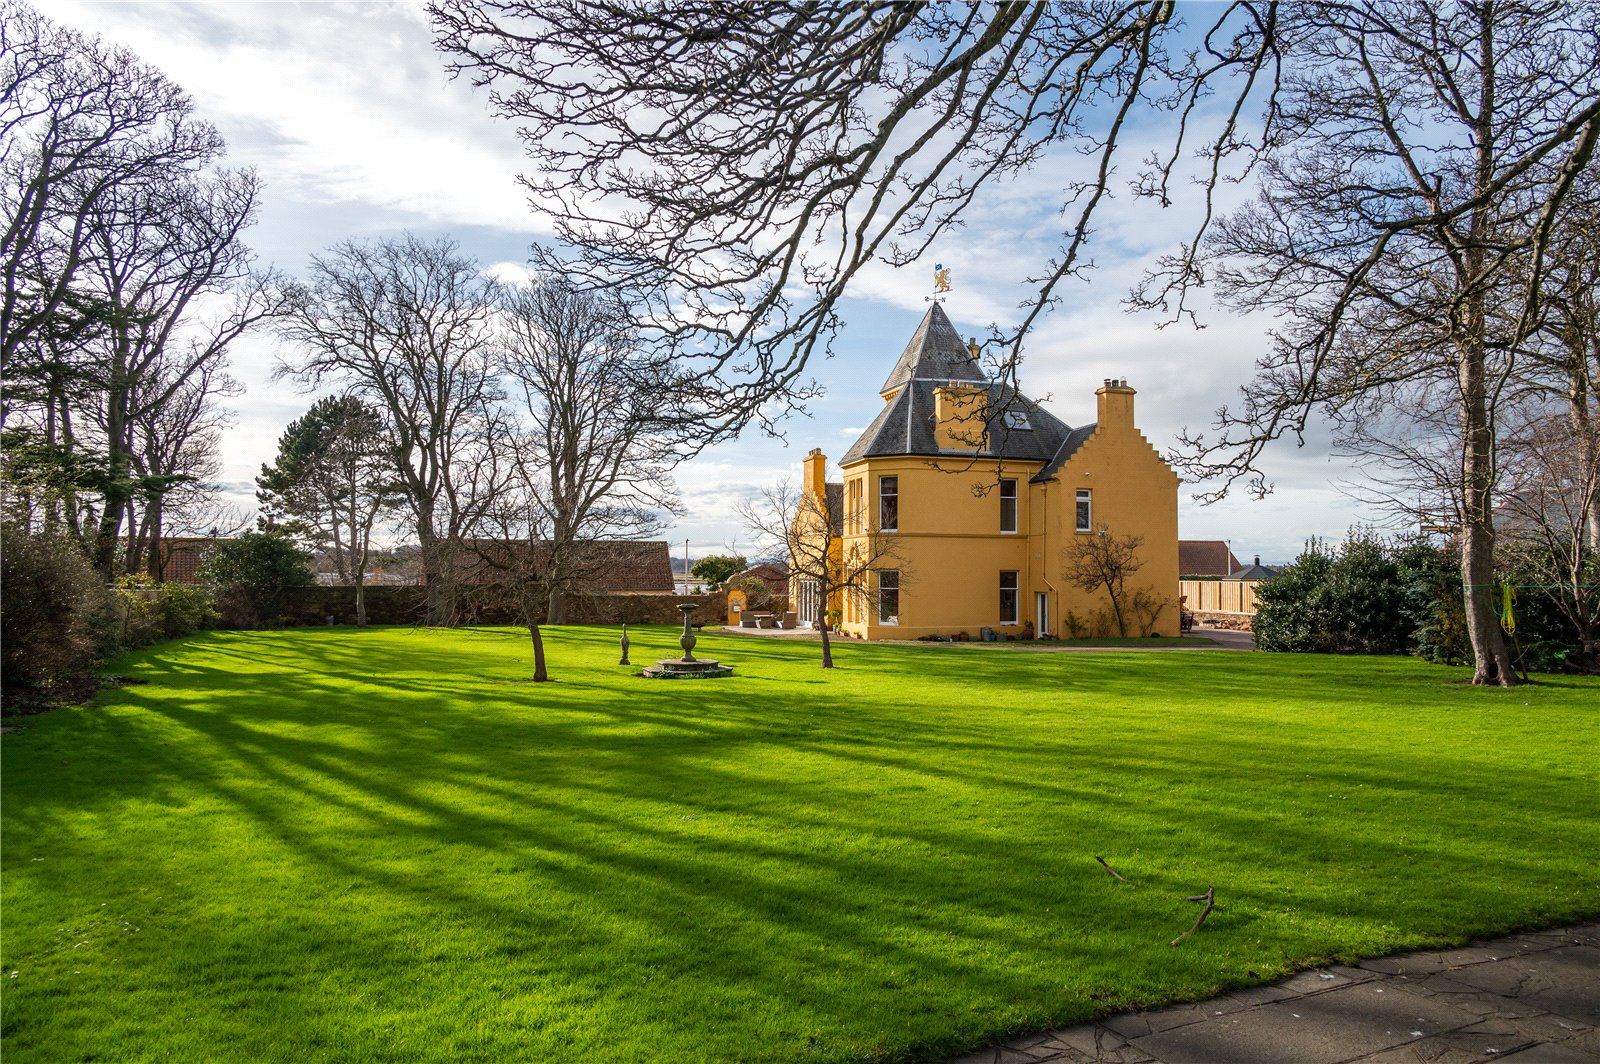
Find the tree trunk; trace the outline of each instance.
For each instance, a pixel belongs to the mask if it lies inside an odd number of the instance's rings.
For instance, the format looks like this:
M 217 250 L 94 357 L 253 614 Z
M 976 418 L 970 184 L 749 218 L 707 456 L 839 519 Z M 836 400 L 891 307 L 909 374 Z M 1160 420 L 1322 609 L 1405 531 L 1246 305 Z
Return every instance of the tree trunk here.
M 1600 551 L 1600 430 L 1594 425 L 1589 406 L 1591 399 L 1588 387 L 1587 372 L 1582 346 L 1574 343 L 1572 355 L 1568 361 L 1568 415 L 1574 438 L 1581 454 L 1578 481 L 1587 494 L 1583 509 L 1583 528 L 1579 532 L 1588 551 Z
M 552 588 L 548 595 L 546 615 L 546 624 L 553 625 L 560 625 L 566 623 L 564 596 L 559 589 Z
M 547 672 L 544 646 L 539 624 L 534 620 L 530 612 L 527 624 L 533 646 L 535 666 L 532 681 L 537 683 L 549 681 L 549 677 Z
M 96 531 L 94 555 L 94 564 L 103 579 L 109 583 L 116 578 L 116 562 L 123 518 L 128 500 L 128 469 L 127 456 L 113 443 L 109 448 L 108 476 L 104 504 Z
M 1128 635 L 1119 594 L 1108 590 L 1108 596 L 1111 602 L 1119 633 L 1119 637 L 1124 638 Z
M 821 634 L 822 654 L 821 667 L 826 669 L 834 668 L 831 652 L 830 633 L 830 623 L 825 614 L 820 618 L 818 627 Z M 826 598 L 824 598 L 824 610 L 826 607 Z
M 146 560 L 146 570 L 152 581 L 159 584 L 163 582 L 165 559 L 162 547 L 162 528 L 164 520 L 163 494 L 153 494 L 147 505 L 146 533 L 144 539 L 144 550 L 148 552 Z
M 426 613 L 424 623 L 428 626 L 452 626 L 455 622 L 455 590 L 452 552 L 447 548 L 451 545 L 432 530 L 432 507 L 425 507 L 419 515 L 418 534 L 424 576 Z
M 1510 686 L 1518 683 L 1495 608 L 1493 497 L 1495 480 L 1493 427 L 1488 412 L 1484 349 L 1476 337 L 1458 343 L 1462 448 L 1462 576 L 1467 629 L 1474 655 L 1474 683 Z
M 364 567 L 357 567 L 354 575 L 356 627 L 367 627 L 367 618 L 364 595 Z

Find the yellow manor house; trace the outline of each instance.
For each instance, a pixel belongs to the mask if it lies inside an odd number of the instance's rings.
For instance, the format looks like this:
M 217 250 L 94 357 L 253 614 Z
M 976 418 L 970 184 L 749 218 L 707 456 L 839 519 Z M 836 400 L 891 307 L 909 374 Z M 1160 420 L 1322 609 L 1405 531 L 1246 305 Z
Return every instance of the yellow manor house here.
M 1097 422 L 1074 429 L 1006 384 L 986 379 L 975 342 L 965 347 L 940 305 L 934 303 L 881 388 L 885 408 L 840 460 L 843 483 L 826 483 L 826 455 L 816 449 L 805 459 L 801 503 L 791 548 L 792 598 L 802 624 L 817 626 L 825 609 L 834 630 L 862 639 L 910 639 L 933 636 L 981 638 L 985 628 L 1009 637 L 1178 634 L 1177 475 L 1134 425 L 1134 389 L 1112 379 L 1097 390 Z M 825 582 L 800 558 L 804 546 L 824 546 L 833 575 Z

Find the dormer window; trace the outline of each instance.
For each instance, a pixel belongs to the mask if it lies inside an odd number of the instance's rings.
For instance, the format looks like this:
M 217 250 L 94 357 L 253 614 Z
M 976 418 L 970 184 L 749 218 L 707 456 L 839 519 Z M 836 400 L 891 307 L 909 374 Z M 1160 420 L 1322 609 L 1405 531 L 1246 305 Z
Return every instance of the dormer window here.
M 1005 424 L 1008 429 L 1032 431 L 1032 426 L 1025 411 L 1019 410 L 1010 410 L 1005 413 Z

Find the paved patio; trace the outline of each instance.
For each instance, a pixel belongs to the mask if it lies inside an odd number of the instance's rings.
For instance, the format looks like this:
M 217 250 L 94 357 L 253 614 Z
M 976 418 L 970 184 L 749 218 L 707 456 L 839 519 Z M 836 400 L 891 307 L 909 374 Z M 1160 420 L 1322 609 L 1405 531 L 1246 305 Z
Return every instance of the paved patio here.
M 1073 1064 L 1096 1061 L 1112 1064 L 1269 1064 L 1346 1064 L 1454 1064 L 1508 1060 L 1523 1064 L 1578 1064 L 1600 1060 L 1600 923 L 1522 934 L 1448 950 L 1418 952 L 1307 971 L 1269 986 L 1234 991 L 1203 1002 L 1108 1017 L 1093 1023 L 1019 1038 L 960 1058 L 951 1064 Z
M 1179 646 L 1167 645 L 1144 646 L 1134 645 L 1096 646 L 1080 646 L 1067 642 L 1027 643 L 1028 649 L 1077 653 L 1114 652 L 1152 652 L 1198 650 L 1218 650 L 1249 651 L 1255 649 L 1252 632 L 1221 629 L 1198 628 L 1182 637 L 1192 645 Z M 811 628 L 789 629 L 761 629 L 726 626 L 712 630 L 722 634 L 752 637 L 820 641 L 820 634 Z M 888 641 L 896 645 L 915 645 L 936 648 L 976 645 L 936 642 Z M 835 635 L 834 641 L 843 645 L 854 645 L 858 641 Z

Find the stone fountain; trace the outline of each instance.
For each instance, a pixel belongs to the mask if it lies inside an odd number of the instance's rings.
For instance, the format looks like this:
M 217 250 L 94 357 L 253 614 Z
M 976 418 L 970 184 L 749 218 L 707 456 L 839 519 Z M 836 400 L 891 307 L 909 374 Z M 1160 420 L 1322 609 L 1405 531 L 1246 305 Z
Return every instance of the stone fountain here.
M 677 606 L 684 614 L 683 631 L 679 641 L 684 655 L 679 658 L 658 660 L 657 664 L 643 669 L 641 675 L 653 679 L 694 679 L 717 678 L 732 675 L 732 668 L 721 664 L 715 659 L 693 657 L 693 650 L 697 639 L 691 627 L 690 615 L 698 608 L 696 603 L 681 603 Z

